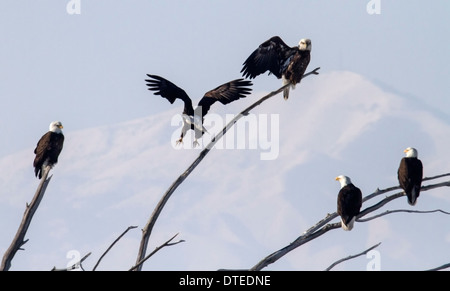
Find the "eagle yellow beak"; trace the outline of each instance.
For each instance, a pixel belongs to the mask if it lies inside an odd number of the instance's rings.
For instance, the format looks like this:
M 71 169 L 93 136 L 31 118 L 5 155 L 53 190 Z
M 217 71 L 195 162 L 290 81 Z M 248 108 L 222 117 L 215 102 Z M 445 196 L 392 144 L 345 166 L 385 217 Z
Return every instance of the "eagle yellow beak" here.
M 337 181 L 341 178 L 338 177 L 336 177 L 335 180 Z
M 59 125 L 58 128 L 63 129 L 63 125 Z

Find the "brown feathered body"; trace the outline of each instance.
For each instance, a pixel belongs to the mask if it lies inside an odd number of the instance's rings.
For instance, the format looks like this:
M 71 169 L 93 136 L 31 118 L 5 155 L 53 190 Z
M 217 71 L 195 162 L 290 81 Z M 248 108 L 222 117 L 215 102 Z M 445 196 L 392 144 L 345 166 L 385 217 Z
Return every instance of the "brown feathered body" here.
M 58 158 L 63 148 L 64 139 L 64 135 L 62 133 L 58 133 L 51 131 L 49 131 L 43 135 L 38 142 L 34 152 L 36 156 L 33 163 L 33 166 L 35 170 L 35 176 L 41 179 L 43 173 L 44 167 L 48 166 L 52 167 L 58 162 Z

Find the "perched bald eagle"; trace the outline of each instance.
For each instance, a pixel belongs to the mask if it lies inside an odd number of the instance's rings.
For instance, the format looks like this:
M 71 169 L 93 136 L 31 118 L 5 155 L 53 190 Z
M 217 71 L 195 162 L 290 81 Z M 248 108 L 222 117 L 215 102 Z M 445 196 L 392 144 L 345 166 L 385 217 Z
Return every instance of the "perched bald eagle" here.
M 51 168 L 58 162 L 58 158 L 62 150 L 64 141 L 64 136 L 62 132 L 63 126 L 60 121 L 53 121 L 49 127 L 49 131 L 42 136 L 38 142 L 34 152 L 36 156 L 34 160 L 33 165 L 35 169 L 35 176 L 41 179 L 45 168 L 47 165 Z
M 346 176 L 340 175 L 334 179 L 340 182 L 341 188 L 338 194 L 337 205 L 337 212 L 341 219 L 341 224 L 343 229 L 349 231 L 353 228 L 356 217 L 359 213 L 362 205 L 362 194 L 361 190 L 352 183 L 350 178 Z
M 278 79 L 282 78 L 283 82 L 283 85 L 290 84 L 283 92 L 284 99 L 287 100 L 289 96 L 289 87 L 295 89 L 295 85 L 300 83 L 302 77 L 305 72 L 310 61 L 311 43 L 311 39 L 304 39 L 300 40 L 299 45 L 294 47 L 288 47 L 279 36 L 274 36 L 260 45 L 247 59 L 243 64 L 241 72 L 245 78 L 249 78 L 252 79 L 259 75 L 264 73 L 269 70 L 269 76 L 272 72 Z
M 218 101 L 223 104 L 227 104 L 247 96 L 252 90 L 250 87 L 252 83 L 243 79 L 237 79 L 226 83 L 214 89 L 207 92 L 199 102 L 197 108 L 193 109 L 192 101 L 185 91 L 169 81 L 159 76 L 147 74 L 151 79 L 146 79 L 147 85 L 151 91 L 155 91 L 154 95 L 159 95 L 167 99 L 172 105 L 177 98 L 184 101 L 183 120 L 183 126 L 180 138 L 177 142 L 177 144 L 182 143 L 184 137 L 187 131 L 190 129 L 194 130 L 195 134 L 194 147 L 199 144 L 197 140 L 202 137 L 206 130 L 203 126 L 204 117 L 208 112 L 211 105 Z
M 422 180 L 423 176 L 423 166 L 421 160 L 418 159 L 418 151 L 414 148 L 409 147 L 404 150 L 406 156 L 402 158 L 398 170 L 398 179 L 400 187 L 402 188 L 407 196 L 408 203 L 413 206 L 416 204 L 418 198 L 420 193 Z

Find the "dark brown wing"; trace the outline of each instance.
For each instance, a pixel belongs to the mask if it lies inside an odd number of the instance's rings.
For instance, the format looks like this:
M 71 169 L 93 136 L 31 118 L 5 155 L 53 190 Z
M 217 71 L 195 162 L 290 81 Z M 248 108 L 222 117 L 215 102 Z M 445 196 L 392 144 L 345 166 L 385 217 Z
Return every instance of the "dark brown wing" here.
M 243 67 L 240 72 L 243 73 L 243 77 L 252 79 L 259 75 L 264 73 L 268 70 L 278 78 L 281 78 L 283 73 L 287 67 L 290 58 L 298 49 L 287 46 L 281 38 L 277 36 L 274 36 L 260 45 L 247 59 L 243 64 Z
M 48 165 L 52 166 L 58 162 L 58 158 L 62 150 L 64 141 L 64 136 L 61 132 L 60 134 L 49 131 L 40 138 L 34 151 L 36 155 L 34 160 L 33 165 L 35 169 L 35 175 L 41 179 L 42 172 L 41 174 L 42 167 L 45 161 L 47 161 Z
M 349 223 L 353 217 L 359 214 L 362 203 L 362 193 L 360 189 L 352 184 L 348 184 L 340 189 L 338 196 L 338 203 L 337 212 L 342 218 L 346 225 Z
M 201 116 L 204 117 L 210 109 L 211 105 L 218 101 L 223 104 L 227 104 L 236 100 L 246 97 L 253 90 L 249 87 L 253 84 L 249 81 L 242 79 L 236 79 L 207 92 L 204 96 L 199 102 L 196 111 L 196 115 L 199 115 L 201 109 Z
M 185 91 L 166 79 L 156 75 L 147 74 L 148 78 L 149 77 L 153 79 L 146 79 L 148 90 L 155 91 L 154 94 L 159 95 L 165 98 L 172 104 L 174 103 L 177 98 L 183 100 L 185 105 L 183 113 L 189 115 L 193 115 L 193 109 L 192 102 L 190 98 Z
M 401 161 L 398 170 L 398 179 L 400 187 L 404 190 L 408 198 L 408 202 L 412 205 L 414 205 L 416 200 L 419 196 L 423 175 L 423 167 L 422 163 L 419 159 L 415 158 L 410 158 L 404 157 Z
M 47 145 L 50 141 L 50 136 L 51 132 L 48 132 L 42 136 L 38 142 L 34 152 L 36 156 L 35 157 L 33 164 L 34 167 L 41 167 L 44 161 L 45 161 L 47 149 Z

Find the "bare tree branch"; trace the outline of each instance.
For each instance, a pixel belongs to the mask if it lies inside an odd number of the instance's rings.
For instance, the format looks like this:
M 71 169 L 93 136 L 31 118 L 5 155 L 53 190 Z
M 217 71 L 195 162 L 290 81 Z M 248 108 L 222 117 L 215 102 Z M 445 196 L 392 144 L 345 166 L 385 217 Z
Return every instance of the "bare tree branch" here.
M 22 221 L 12 242 L 10 246 L 5 253 L 3 257 L 1 266 L 0 267 L 0 271 L 8 271 L 11 266 L 11 262 L 15 255 L 18 250 L 21 250 L 21 247 L 29 240 L 24 240 L 25 236 L 34 214 L 36 211 L 45 193 L 47 187 L 52 177 L 47 178 L 50 170 L 50 166 L 46 166 L 44 170 L 43 176 L 32 200 L 30 204 L 27 204 L 23 217 Z
M 136 265 L 129 269 L 129 271 L 133 271 L 137 269 L 142 266 L 142 264 L 157 252 L 164 247 L 169 246 L 175 245 L 185 241 L 184 240 L 180 240 L 176 242 L 172 243 L 170 242 L 179 234 L 177 233 L 171 238 L 163 244 L 155 249 L 155 250 L 148 255 L 139 262 Z
M 356 220 L 359 222 L 366 222 L 383 216 L 394 213 L 417 213 L 421 214 L 432 213 L 440 212 L 447 215 L 450 215 L 450 212 L 447 212 L 440 209 L 426 211 L 414 210 L 398 209 L 400 210 L 388 210 L 384 212 L 368 218 L 363 219 L 361 218 Z
M 249 270 L 261 270 L 279 259 L 291 251 L 300 246 L 320 236 L 333 229 L 337 229 L 341 227 L 341 222 L 329 224 L 327 223 L 329 222 L 338 216 L 336 212 L 332 213 L 333 214 L 328 213 L 325 218 L 320 221 L 315 225 L 306 231 L 293 242 L 287 246 L 267 256 Z M 377 203 L 361 211 L 357 217 L 357 222 L 364 216 L 382 207 L 388 203 L 398 198 L 405 196 L 404 192 L 399 192 L 386 197 Z M 363 198 L 363 203 L 364 203 L 371 199 L 384 193 L 386 193 L 400 188 L 396 186 L 381 190 L 377 189 L 375 192 Z M 424 186 L 422 186 L 421 191 L 425 191 L 437 188 L 439 187 L 450 186 L 450 181 Z M 425 179 L 430 180 L 440 178 L 446 176 L 450 176 L 450 174 L 445 174 Z
M 248 115 L 251 110 L 265 101 L 283 91 L 289 84 L 283 86 L 277 90 L 272 92 L 258 100 L 239 114 L 228 123 L 211 141 L 201 152 L 195 161 L 189 166 L 187 170 L 178 177 L 161 198 L 142 231 L 142 237 L 136 262 L 139 267 L 135 269 L 139 272 L 142 268 L 142 263 L 139 264 L 143 259 L 145 255 L 153 227 L 163 208 L 173 193 L 197 166 L 215 145 L 238 120 L 244 116 Z M 319 67 L 306 74 L 304 74 L 302 78 L 304 78 L 310 75 L 319 75 L 318 70 L 321 68 Z
M 381 243 L 381 242 L 377 244 L 362 252 L 355 255 L 352 255 L 345 258 L 339 260 L 330 265 L 325 271 L 329 271 L 337 265 L 343 262 L 366 254 L 370 251 L 374 249 L 380 245 Z
M 129 230 L 137 228 L 137 226 L 130 226 L 114 241 L 102 255 L 97 262 L 92 271 L 95 271 L 99 264 L 103 258 L 117 242 L 126 234 Z
M 50 271 L 71 271 L 80 268 L 84 271 L 83 267 L 82 266 L 82 262 L 88 258 L 91 254 L 91 252 L 90 252 L 84 256 L 84 257 L 80 259 L 80 261 L 76 263 L 69 267 L 60 269 L 56 269 L 56 267 L 55 267 Z
M 446 173 L 446 174 L 437 175 L 432 177 L 424 177 L 422 181 L 425 181 L 432 180 L 444 177 L 450 176 L 450 173 Z
M 449 268 L 450 268 L 450 263 L 446 264 L 445 264 L 439 267 L 433 268 L 434 269 L 424 270 L 427 271 L 436 271 L 443 270 Z
M 310 233 L 314 232 L 319 229 L 338 216 L 336 212 L 332 212 L 334 213 L 329 214 L 323 219 L 306 231 L 303 233 Z M 365 202 L 376 197 L 389 192 L 400 189 L 400 187 L 398 186 L 392 186 L 394 187 L 389 187 L 385 189 L 376 189 L 375 192 L 363 197 L 363 202 Z M 427 181 L 444 177 L 449 176 L 450 176 L 450 172 L 446 174 L 439 175 L 432 177 L 425 177 L 422 181 Z M 430 187 L 437 187 L 433 185 L 429 185 L 431 186 L 424 186 L 422 187 L 422 191 L 426 191 Z M 450 181 L 442 183 L 438 184 L 434 184 L 439 186 L 440 187 L 445 186 L 450 186 L 446 184 L 450 182 Z M 405 195 L 401 193 L 398 195 L 402 196 Z M 381 204 L 380 207 L 382 206 Z
M 363 198 L 363 202 L 364 202 L 378 196 L 382 194 L 396 190 L 400 190 L 401 189 L 400 186 L 395 186 L 384 189 L 376 189 L 374 193 L 371 194 L 366 196 Z M 447 174 L 443 174 L 430 177 L 424 177 L 422 180 L 423 182 L 432 180 L 444 177 L 450 176 L 450 173 L 445 173 Z M 446 186 L 450 186 L 450 185 L 442 185 L 436 184 L 434 185 L 439 185 L 438 187 Z M 430 186 L 422 186 L 422 189 L 427 189 L 425 188 Z M 442 184 L 445 184 L 450 183 L 450 181 L 449 182 L 445 182 Z
M 450 187 L 450 181 L 446 181 L 448 182 L 444 182 L 436 184 L 424 186 L 421 189 L 421 191 L 425 191 L 441 187 L 445 187 L 444 186 Z

